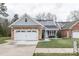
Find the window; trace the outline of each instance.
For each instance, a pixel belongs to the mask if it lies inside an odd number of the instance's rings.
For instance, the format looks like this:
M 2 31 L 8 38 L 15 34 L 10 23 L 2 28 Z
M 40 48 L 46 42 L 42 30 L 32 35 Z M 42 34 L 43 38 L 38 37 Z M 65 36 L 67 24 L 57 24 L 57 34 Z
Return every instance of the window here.
M 54 31 L 54 35 L 55 33 L 57 31 Z
M 30 32 L 32 31 L 28 31 L 26 32 Z
M 48 37 L 49 35 L 49 31 L 47 29 Z
M 22 31 L 20 32 L 24 32 L 26 31 Z
M 15 32 L 19 32 L 21 31 L 17 31 Z
M 31 32 L 35 32 L 37 31 L 33 31 Z
M 27 18 L 25 18 L 25 22 L 27 22 Z

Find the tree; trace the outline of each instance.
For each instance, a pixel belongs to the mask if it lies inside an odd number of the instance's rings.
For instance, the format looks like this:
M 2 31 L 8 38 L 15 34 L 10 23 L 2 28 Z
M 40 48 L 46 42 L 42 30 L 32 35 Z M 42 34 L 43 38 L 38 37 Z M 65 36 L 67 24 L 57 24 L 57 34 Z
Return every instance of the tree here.
M 39 14 L 36 16 L 37 20 L 45 20 L 46 18 L 45 13 L 41 13 L 43 14 Z
M 70 12 L 69 19 L 73 21 L 75 20 L 79 20 L 79 11 L 77 10 Z
M 10 32 L 10 28 L 8 27 L 10 23 L 9 23 L 8 19 L 5 19 L 4 24 L 3 22 L 3 27 L 4 35 L 2 36 L 9 36 Z
M 9 36 L 8 33 L 10 33 L 9 29 L 10 31 L 9 27 L 8 29 L 9 23 L 7 18 L 3 18 L 9 16 L 6 12 L 7 12 L 7 6 L 6 8 L 5 3 L 0 3 L 0 15 L 4 16 L 5 17 L 0 17 L 1 24 L 0 25 L 0 36 Z
M 3 29 L 0 23 L 0 37 L 3 36 Z
M 46 15 L 46 19 L 48 20 L 52 20 L 56 21 L 57 18 L 56 15 L 49 13 Z
M 4 20 L 1 24 L 0 22 L 0 36 L 10 36 L 10 28 L 8 27 L 10 23 L 9 23 L 8 19 L 1 19 Z
M 5 3 L 0 3 L 0 14 L 3 16 L 7 17 L 9 15 L 5 12 L 7 11 L 7 6 L 6 8 Z
M 40 14 L 39 13 L 36 17 L 37 20 L 51 20 L 56 21 L 57 18 L 56 15 L 49 13 L 46 14 L 44 13 Z
M 16 21 L 18 18 L 19 20 L 18 14 L 15 14 L 11 22 L 12 23 Z

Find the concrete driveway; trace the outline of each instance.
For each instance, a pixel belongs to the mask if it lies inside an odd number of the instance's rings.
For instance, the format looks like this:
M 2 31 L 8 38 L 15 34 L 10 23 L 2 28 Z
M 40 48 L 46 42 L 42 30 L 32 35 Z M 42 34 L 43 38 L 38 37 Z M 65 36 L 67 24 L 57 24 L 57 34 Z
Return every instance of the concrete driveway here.
M 36 45 L 31 46 L 33 45 L 24 45 L 26 46 L 22 45 L 18 45 L 6 44 L 0 44 L 0 56 L 32 56 L 36 47 Z

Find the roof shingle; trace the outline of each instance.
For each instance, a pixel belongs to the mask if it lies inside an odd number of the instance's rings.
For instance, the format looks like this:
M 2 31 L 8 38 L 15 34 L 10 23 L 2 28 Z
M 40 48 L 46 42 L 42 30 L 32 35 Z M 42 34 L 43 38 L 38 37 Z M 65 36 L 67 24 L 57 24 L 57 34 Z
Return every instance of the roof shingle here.
M 79 20 L 75 20 L 77 21 L 74 21 L 67 23 L 63 26 L 63 29 L 68 29 Z

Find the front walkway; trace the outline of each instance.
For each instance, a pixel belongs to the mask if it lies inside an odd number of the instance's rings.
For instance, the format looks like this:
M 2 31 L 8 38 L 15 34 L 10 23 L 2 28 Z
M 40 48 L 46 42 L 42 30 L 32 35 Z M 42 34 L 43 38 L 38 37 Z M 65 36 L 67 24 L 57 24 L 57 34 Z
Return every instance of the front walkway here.
M 35 53 L 73 53 L 73 48 L 36 48 Z

